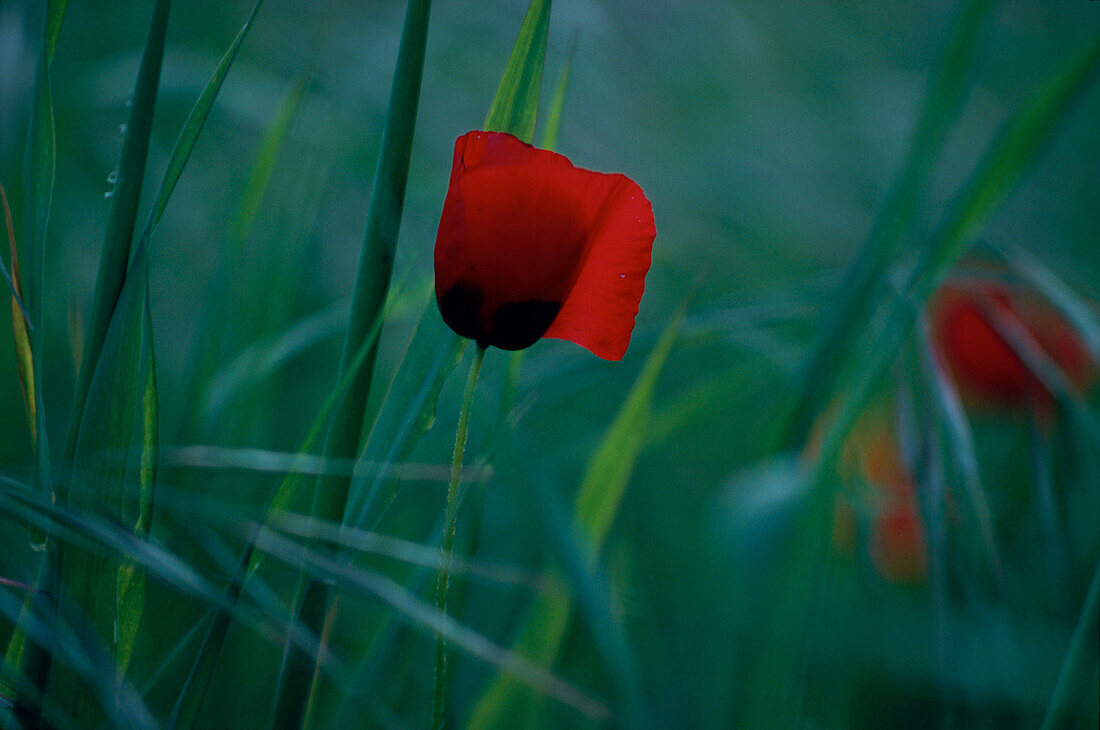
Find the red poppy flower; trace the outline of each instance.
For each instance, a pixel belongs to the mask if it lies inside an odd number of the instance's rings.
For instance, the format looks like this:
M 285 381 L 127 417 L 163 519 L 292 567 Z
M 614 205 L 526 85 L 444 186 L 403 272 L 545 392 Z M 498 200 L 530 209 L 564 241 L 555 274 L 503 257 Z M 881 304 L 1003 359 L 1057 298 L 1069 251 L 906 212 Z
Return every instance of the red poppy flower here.
M 436 240 L 435 261 L 437 301 L 444 321 L 458 334 L 477 341 L 479 345 L 518 351 L 545 337 L 567 339 L 608 360 L 620 360 L 628 346 L 650 262 L 652 243 L 656 233 L 651 206 L 638 185 L 623 175 L 598 173 L 575 167 L 562 155 L 535 148 L 506 133 L 474 131 L 457 138 L 450 181 Z
M 992 282 L 979 282 L 966 288 L 950 286 L 942 288 L 932 305 L 932 321 L 940 351 L 961 391 L 971 399 L 982 403 L 1019 406 L 1035 398 L 1048 399 L 1051 394 L 1018 354 L 1019 340 L 1027 341 L 1051 358 L 1073 386 L 1086 388 L 1095 368 L 1080 338 L 1060 316 L 1034 299 L 1010 292 L 1004 285 Z
M 863 416 L 851 433 L 845 449 L 845 467 L 859 474 L 860 481 L 866 486 L 866 512 L 870 518 L 867 545 L 872 566 L 881 578 L 894 583 L 919 584 L 927 576 L 927 558 L 923 525 L 918 507 L 916 487 L 889 422 L 887 411 L 873 410 Z M 833 539 L 838 551 L 850 553 L 854 547 L 857 512 L 851 504 L 840 499 L 834 523 Z
M 872 562 L 881 577 L 892 582 L 908 584 L 917 584 L 923 582 L 927 576 L 927 560 L 922 523 L 913 500 L 897 503 L 875 518 L 870 549 Z

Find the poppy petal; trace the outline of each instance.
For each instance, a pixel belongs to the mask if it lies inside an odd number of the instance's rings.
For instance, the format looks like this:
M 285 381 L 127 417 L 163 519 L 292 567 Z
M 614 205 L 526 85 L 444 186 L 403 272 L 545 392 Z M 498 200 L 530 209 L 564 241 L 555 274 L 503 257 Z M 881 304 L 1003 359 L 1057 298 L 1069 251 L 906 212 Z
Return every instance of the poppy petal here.
M 637 184 L 623 175 L 600 175 L 599 180 L 603 202 L 596 216 L 584 263 L 568 298 L 545 336 L 569 340 L 588 349 L 599 357 L 610 360 L 621 360 L 629 343 L 651 259 L 651 250 L 656 231 L 651 205 Z
M 457 139 L 451 178 L 436 241 L 435 258 L 437 298 L 443 319 L 460 335 L 505 349 L 523 349 L 545 335 L 570 339 L 604 357 L 619 359 L 628 341 L 649 262 L 649 250 L 655 233 L 650 206 L 636 185 L 621 175 L 608 175 L 577 168 L 561 155 L 532 147 L 507 134 L 474 131 Z M 591 290 L 600 286 L 608 288 L 596 298 Z M 614 267 L 614 280 L 606 275 Z

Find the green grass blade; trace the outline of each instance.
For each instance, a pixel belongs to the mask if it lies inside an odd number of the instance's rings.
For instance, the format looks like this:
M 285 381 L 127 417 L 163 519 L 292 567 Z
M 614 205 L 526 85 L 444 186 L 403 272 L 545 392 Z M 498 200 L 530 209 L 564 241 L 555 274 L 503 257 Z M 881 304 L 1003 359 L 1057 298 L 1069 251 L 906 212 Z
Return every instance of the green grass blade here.
M 877 215 L 860 254 L 853 262 L 839 290 L 841 298 L 827 330 L 805 362 L 804 373 L 784 428 L 783 447 L 791 448 L 804 441 L 812 422 L 837 374 L 843 355 L 861 330 L 860 323 L 867 317 L 874 302 L 874 293 L 895 252 L 912 222 L 928 172 L 938 157 L 947 136 L 961 111 L 974 74 L 982 34 L 995 3 L 990 0 L 968 0 L 959 12 L 945 50 L 933 74 L 902 169 Z
M 37 401 L 35 391 L 33 359 L 28 317 L 22 303 L 20 276 L 17 250 L 9 205 L 4 187 L 0 184 L 0 198 L 2 202 L 11 258 L 11 274 L 0 264 L 11 291 L 11 306 L 13 335 L 18 368 L 28 426 L 33 443 L 36 438 L 36 422 Z
M 132 685 L 112 686 L 109 668 L 105 671 L 106 660 L 95 644 L 85 644 L 77 625 L 52 617 L 48 622 L 33 618 L 25 623 L 30 646 L 54 645 L 58 647 L 56 662 L 85 678 L 92 692 L 108 707 L 107 721 L 110 727 L 151 729 L 156 727 L 155 720 Z M 34 718 L 22 715 L 23 724 L 12 724 L 5 727 L 37 727 L 80 728 L 87 727 L 50 702 L 50 698 L 37 692 L 33 686 L 16 676 L 13 682 L 28 700 L 47 708 L 48 724 L 38 726 Z M 19 603 L 6 592 L 0 592 L 0 618 L 14 620 L 19 610 Z M 25 708 L 19 707 L 14 713 L 18 716 Z M 125 704 L 113 701 L 119 696 Z
M 382 311 L 389 289 L 403 210 L 421 87 L 431 5 L 430 0 L 410 0 L 405 17 L 378 161 L 369 201 L 366 225 L 339 372 L 343 376 Z M 363 367 L 358 368 L 328 430 L 324 452 L 326 458 L 355 458 L 362 437 L 377 348 L 371 344 Z M 277 726 L 285 728 L 301 727 L 318 669 L 293 656 L 277 692 Z M 314 515 L 328 521 L 344 521 L 351 481 L 343 476 L 319 477 L 316 484 Z M 327 587 L 307 585 L 300 613 L 303 624 L 320 635 L 330 598 Z
M 366 230 L 356 279 L 340 369 L 341 376 L 349 371 L 351 363 L 380 314 L 388 292 L 403 208 L 422 78 L 430 9 L 430 0 L 410 0 L 406 14 L 391 91 L 379 158 L 368 208 Z M 339 458 L 354 458 L 358 450 L 372 377 L 376 348 L 371 347 L 363 367 L 359 368 L 335 414 L 326 441 L 325 456 Z M 343 521 L 350 481 L 346 477 L 324 481 L 318 488 L 316 510 L 317 517 L 331 521 Z
M 293 123 L 304 100 L 309 84 L 309 75 L 303 74 L 297 77 L 276 112 L 274 119 L 262 137 L 244 190 L 231 225 L 227 245 L 227 254 L 230 266 L 236 268 L 234 264 L 240 260 L 245 242 L 255 223 L 262 203 L 266 196 L 275 172 L 276 165 L 286 145 Z
M 127 269 L 131 256 L 131 247 L 144 176 L 155 105 L 164 53 L 170 0 L 157 0 L 134 90 L 117 173 L 117 181 L 111 196 L 111 204 L 90 315 L 86 329 L 80 367 L 74 397 L 73 413 L 65 457 L 66 466 L 72 465 L 87 398 L 100 353 L 127 275 Z
M 675 314 L 648 358 L 642 371 L 590 461 L 576 499 L 575 512 L 577 523 L 591 543 L 594 558 L 605 540 L 618 509 L 638 455 L 645 440 L 645 431 L 651 412 L 653 395 L 657 380 L 676 338 L 679 322 L 683 316 L 683 308 Z
M 262 549 L 280 560 L 302 568 L 337 585 L 342 594 L 361 595 L 382 601 L 413 626 L 425 631 L 444 635 L 450 643 L 460 647 L 472 655 L 498 666 L 538 691 L 546 693 L 597 720 L 606 720 L 610 714 L 602 703 L 515 653 L 494 644 L 485 637 L 419 599 L 404 587 L 384 575 L 329 558 L 296 542 L 286 539 L 270 528 L 263 528 L 259 534 L 258 543 Z
M 163 213 L 202 130 L 224 81 L 264 0 L 256 0 L 249 15 L 221 59 L 213 74 L 189 113 L 174 147 L 164 174 L 158 187 L 142 237 L 143 242 L 151 236 Z
M 1100 361 L 1100 319 L 1089 304 L 1036 257 L 1020 246 L 1008 244 L 993 244 L 988 246 L 1011 270 L 1030 284 L 1058 309 L 1080 336 L 1094 360 Z
M 438 312 L 433 290 L 399 367 L 380 407 L 358 462 L 398 465 L 407 459 L 413 448 L 434 422 L 436 402 L 444 384 L 462 358 L 467 340 L 457 336 L 443 322 Z M 381 472 L 369 476 L 354 477 L 347 512 L 346 524 L 373 529 L 396 494 L 397 484 L 392 475 Z
M 548 113 L 545 119 L 540 144 L 541 149 L 553 150 L 557 147 L 564 110 L 565 98 L 578 42 L 578 34 L 574 35 L 566 61 L 556 81 Z
M 28 127 L 24 169 L 24 248 L 27 278 L 22 283 L 23 304 L 30 322 L 41 322 L 44 306 L 46 238 L 52 203 L 56 166 L 56 134 L 50 75 L 50 70 L 67 10 L 68 0 L 48 0 L 41 49 L 36 70 Z M 42 368 L 34 368 L 33 363 L 43 353 L 44 326 L 34 328 L 22 346 L 16 345 L 26 382 L 25 391 L 29 405 L 33 405 L 32 430 L 34 434 L 35 481 L 39 489 L 52 495 L 54 488 L 44 402 Z M 29 694 L 19 693 L 14 700 L 32 723 L 41 713 L 40 697 L 44 697 L 51 666 L 49 643 L 27 643 L 25 619 L 31 615 L 29 610 L 22 614 L 11 635 L 6 656 L 21 663 L 16 669 L 21 670 L 32 690 Z M 42 549 L 36 583 L 38 591 L 28 605 L 40 608 L 40 614 L 52 615 L 57 607 L 54 598 L 57 578 L 55 544 L 46 539 L 47 529 L 30 530 L 31 539 Z M 15 268 L 15 254 L 13 248 L 12 261 Z
M 18 258 L 13 223 L 5 189 L 0 184 L 0 200 L 2 204 L 4 215 L 4 221 L 9 244 L 9 248 L 12 264 L 12 272 L 10 272 L 0 256 L 0 271 L 13 297 L 13 306 L 17 309 L 20 316 L 25 320 L 29 319 L 23 306 L 18 284 Z
M 167 726 L 171 728 L 191 728 L 197 717 L 227 633 L 232 616 L 230 611 L 223 609 L 216 612 L 187 678 L 178 696 Z M 299 449 L 299 458 L 305 459 L 315 449 L 336 406 L 346 395 L 360 369 L 364 367 L 375 346 L 386 313 L 385 309 L 379 316 L 353 359 L 350 368 L 340 379 L 321 407 Z M 261 567 L 264 552 L 256 549 L 255 536 L 252 536 L 226 591 L 225 605 L 235 606 L 246 584 Z M 273 516 L 285 510 L 296 499 L 303 482 L 303 470 L 292 467 L 272 495 L 260 521 L 261 525 L 267 524 Z M 390 303 L 397 298 L 395 291 Z
M 1042 724 L 1042 730 L 1066 727 L 1078 727 L 1074 717 L 1074 711 L 1083 693 L 1083 684 L 1090 674 L 1095 674 L 1097 644 L 1100 639 L 1100 563 L 1097 563 L 1080 615 L 1060 670 L 1056 684 Z
M 982 484 L 972 433 L 959 396 L 934 346 L 927 318 L 922 316 L 919 321 L 920 356 L 923 374 L 932 395 L 932 401 L 943 427 L 949 453 L 956 466 L 993 573 L 999 584 L 1002 578 L 1001 561 L 994 534 L 991 514 Z
M 138 531 L 146 529 L 151 519 L 151 483 L 127 479 L 132 453 L 141 454 L 140 477 L 145 478 L 155 475 L 155 455 L 149 451 L 152 425 L 145 423 L 148 416 L 155 415 L 155 391 L 150 393 L 152 358 L 147 289 L 147 259 L 142 255 L 135 263 L 143 268 L 128 277 L 109 327 L 90 387 L 74 455 L 68 502 L 70 506 L 120 522 L 134 524 Z M 84 616 L 114 657 L 119 679 L 129 659 L 144 601 L 143 578 L 130 561 L 123 560 L 121 565 L 99 554 L 68 545 L 60 565 L 64 600 L 81 608 Z M 84 688 L 62 677 L 57 682 L 63 705 L 82 725 L 91 726 L 101 721 L 100 707 Z M 138 519 L 125 520 L 126 515 L 135 511 Z
M 616 515 L 631 474 L 645 440 L 657 378 L 674 343 L 683 311 L 675 315 L 651 353 L 613 422 L 604 435 L 589 463 L 576 498 L 574 520 L 577 531 L 584 538 L 583 557 L 588 566 L 594 565 Z M 572 603 L 569 597 L 559 594 L 543 594 L 538 597 L 525 618 L 513 647 L 514 651 L 541 666 L 551 667 L 561 649 L 572 612 Z M 514 677 L 501 674 L 494 678 L 477 703 L 466 726 L 475 729 L 506 727 L 517 717 L 530 717 L 533 697 Z
M 69 0 L 49 0 L 47 8 L 47 15 L 44 47 L 48 65 L 52 63 L 63 24 Z
M 1070 58 L 1048 82 L 1016 113 L 1003 126 L 954 205 L 952 214 L 924 252 L 914 274 L 914 291 L 925 297 L 935 288 L 971 242 L 986 219 L 1015 187 L 1043 148 L 1052 138 L 1059 124 L 1069 116 L 1075 103 L 1094 79 L 1100 62 L 1100 37 Z
M 250 384 L 254 386 L 266 376 L 257 374 L 255 368 L 263 368 L 268 375 L 298 350 L 306 348 L 316 341 L 343 331 L 346 319 L 347 303 L 332 307 L 317 319 L 318 328 L 313 328 L 305 321 L 279 339 L 255 339 L 256 332 L 265 333 L 271 325 L 269 303 L 255 293 L 273 281 L 269 269 L 257 274 L 243 265 L 246 246 L 274 178 L 277 166 L 306 95 L 312 73 L 303 71 L 292 84 L 261 137 L 251 163 L 245 188 L 237 202 L 226 245 L 225 262 L 212 289 L 220 293 L 204 302 L 205 320 L 214 323 L 195 344 L 196 373 L 192 380 L 192 398 L 203 405 L 194 411 L 188 432 L 203 440 L 209 440 L 215 432 L 225 434 L 227 421 L 221 417 L 226 408 L 236 404 L 234 398 Z M 319 192 L 297 207 L 296 213 L 304 220 L 314 219 L 319 205 Z M 234 358 L 231 366 L 222 369 L 222 364 L 229 356 Z M 250 415 L 247 420 L 257 424 L 261 419 Z M 233 317 L 221 316 L 225 312 L 233 312 Z
M 545 61 L 551 4 L 550 0 L 532 0 L 528 9 L 484 124 L 485 130 L 507 132 L 528 143 L 534 139 L 542 77 Z
M 91 463 L 81 464 L 76 454 L 81 446 L 74 447 L 74 490 L 87 485 L 78 483 L 85 478 L 125 481 L 125 464 L 96 464 L 101 455 L 125 447 L 120 453 L 128 453 L 137 403 L 142 403 L 141 462 L 136 530 L 147 530 L 151 519 L 151 492 L 155 475 L 156 396 L 152 357 L 151 331 L 148 320 L 147 243 L 164 210 L 246 34 L 263 2 L 258 0 L 200 96 L 181 131 L 156 194 L 145 228 L 135 250 L 131 272 L 141 271 L 141 285 L 125 277 L 120 294 L 112 304 L 121 334 L 106 337 L 99 345 L 100 352 L 90 354 L 86 343 L 84 364 L 109 361 L 111 375 L 102 376 L 113 385 L 97 395 L 89 383 L 86 402 L 78 433 L 77 444 L 87 432 L 86 457 Z M 120 232 L 107 267 L 101 267 L 101 275 L 112 281 L 119 261 L 124 273 L 140 187 L 164 40 L 168 3 L 158 3 L 135 95 L 112 212 L 109 233 L 125 226 L 124 250 Z M 83 555 L 76 557 L 73 584 L 94 591 L 114 585 L 121 626 L 117 659 L 122 669 L 127 663 L 143 605 L 143 577 L 125 562 L 113 576 L 103 575 L 102 565 L 85 571 Z M 121 501 L 106 488 L 85 490 L 96 495 L 94 507 L 113 513 L 121 509 Z M 136 170 L 132 206 L 120 202 L 119 189 L 126 187 L 122 169 Z M 100 598 L 89 612 L 93 623 L 103 629 L 107 614 L 106 601 Z M 105 414 L 88 415 L 101 407 L 100 400 L 108 404 Z M 88 337 L 95 337 L 96 328 L 90 325 Z M 78 504 L 88 496 L 77 493 Z M 144 362 L 146 377 L 138 375 Z M 96 443 L 104 437 L 108 443 Z
M 134 534 L 143 538 L 148 536 L 152 524 L 154 493 L 157 471 L 159 440 L 159 410 L 148 284 L 145 288 L 141 358 L 138 369 L 144 373 L 139 420 L 140 434 L 140 457 L 136 482 L 139 492 L 136 518 L 134 522 Z M 117 629 L 118 637 L 117 662 L 120 675 L 125 676 L 135 645 L 145 600 L 145 574 L 132 560 L 124 560 L 118 569 L 117 584 Z
M 144 571 L 184 595 L 195 598 L 217 610 L 226 612 L 241 625 L 272 641 L 291 632 L 295 637 L 294 648 L 314 654 L 318 645 L 299 628 L 286 623 L 286 606 L 270 598 L 270 590 L 258 590 L 250 593 L 257 603 L 238 605 L 227 600 L 221 587 L 209 581 L 196 566 L 152 540 L 139 537 L 127 526 L 122 526 L 116 521 L 74 507 L 59 507 L 27 488 L 0 480 L 0 508 L 15 519 L 40 526 L 51 522 L 56 525 L 59 538 L 86 551 L 103 555 L 105 559 L 130 559 Z M 110 671 L 98 670 L 103 679 L 110 680 L 115 673 L 111 667 Z M 94 640 L 88 645 L 97 644 L 102 652 L 102 641 Z M 83 626 L 87 621 L 78 614 L 76 618 Z
M 199 401 L 199 420 L 204 423 L 215 423 L 250 390 L 277 372 L 295 358 L 342 332 L 346 319 L 347 301 L 303 318 L 284 332 L 255 342 L 241 351 L 235 358 L 212 377 Z
M 37 67 L 28 134 L 25 168 L 25 237 L 27 269 L 29 280 L 26 284 L 35 313 L 31 318 L 35 322 L 43 304 L 38 300 L 41 295 L 46 231 L 52 200 L 55 171 L 56 147 L 51 85 L 49 73 L 68 5 L 68 0 L 48 0 L 46 11 L 46 18 L 41 53 Z

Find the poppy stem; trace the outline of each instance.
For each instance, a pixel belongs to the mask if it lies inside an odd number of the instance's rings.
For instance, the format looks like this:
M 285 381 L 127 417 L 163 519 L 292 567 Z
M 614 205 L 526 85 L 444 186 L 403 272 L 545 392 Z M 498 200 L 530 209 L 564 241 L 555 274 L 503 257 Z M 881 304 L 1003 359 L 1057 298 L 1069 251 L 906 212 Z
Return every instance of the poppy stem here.
M 456 528 L 459 491 L 469 418 L 474 392 L 485 353 L 485 347 L 478 346 L 475 352 L 464 391 L 456 433 L 456 439 L 447 496 L 441 561 L 435 594 L 435 602 L 441 622 L 446 615 L 448 590 L 453 553 L 453 545 Z M 447 678 L 447 651 L 445 636 L 439 630 L 436 637 L 436 654 L 435 679 L 431 726 L 433 730 L 439 730 L 443 725 Z

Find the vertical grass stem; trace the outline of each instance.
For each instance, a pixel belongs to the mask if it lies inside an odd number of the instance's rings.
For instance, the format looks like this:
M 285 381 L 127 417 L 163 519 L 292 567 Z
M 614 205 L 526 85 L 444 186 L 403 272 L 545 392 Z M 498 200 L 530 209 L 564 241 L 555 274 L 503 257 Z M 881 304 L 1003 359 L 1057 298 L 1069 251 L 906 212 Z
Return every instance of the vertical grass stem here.
M 457 519 L 458 501 L 462 467 L 466 443 L 469 417 L 477 381 L 486 350 L 480 345 L 475 352 L 466 384 L 459 415 L 450 479 L 448 485 L 440 570 L 435 591 L 435 604 L 440 614 L 445 614 L 447 609 L 447 599 Z M 446 642 L 441 633 L 436 636 L 436 665 L 431 727 L 435 730 L 442 728 L 447 680 Z

